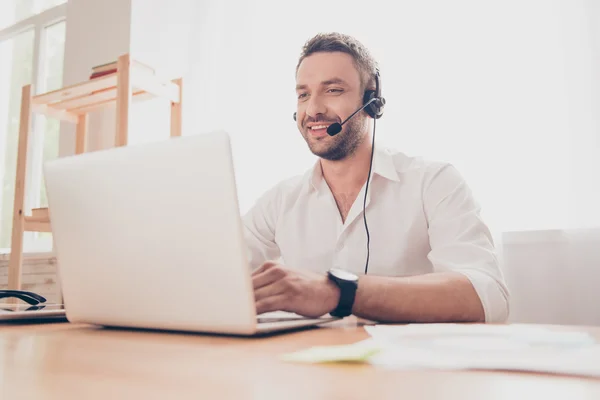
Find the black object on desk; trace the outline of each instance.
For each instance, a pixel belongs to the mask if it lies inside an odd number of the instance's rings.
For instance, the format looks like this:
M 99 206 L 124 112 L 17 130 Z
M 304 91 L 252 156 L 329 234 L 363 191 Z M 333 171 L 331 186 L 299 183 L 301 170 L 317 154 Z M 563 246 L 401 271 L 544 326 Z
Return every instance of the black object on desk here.
M 47 301 L 44 297 L 33 292 L 26 291 L 20 290 L 0 290 L 0 298 L 17 298 L 26 302 L 32 305 L 37 305 L 40 303 L 44 303 Z

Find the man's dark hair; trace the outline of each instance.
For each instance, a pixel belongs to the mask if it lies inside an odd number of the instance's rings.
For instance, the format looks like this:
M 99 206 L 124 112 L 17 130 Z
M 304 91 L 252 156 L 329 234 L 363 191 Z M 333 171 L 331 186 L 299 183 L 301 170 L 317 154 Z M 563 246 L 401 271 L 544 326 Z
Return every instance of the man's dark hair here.
M 302 49 L 301 55 L 296 68 L 296 73 L 302 61 L 307 57 L 315 53 L 322 52 L 342 52 L 350 55 L 353 59 L 361 78 L 361 89 L 364 90 L 368 87 L 375 89 L 374 73 L 378 67 L 377 63 L 367 48 L 357 40 L 349 35 L 334 32 L 332 33 L 320 33 L 307 41 Z

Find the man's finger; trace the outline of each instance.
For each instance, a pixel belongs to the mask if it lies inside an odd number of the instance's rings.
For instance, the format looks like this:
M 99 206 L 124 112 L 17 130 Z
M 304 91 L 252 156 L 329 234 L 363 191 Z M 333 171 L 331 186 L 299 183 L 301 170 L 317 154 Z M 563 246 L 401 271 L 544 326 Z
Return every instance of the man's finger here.
M 280 294 L 285 293 L 286 289 L 284 282 L 281 280 L 277 280 L 271 283 L 260 287 L 254 290 L 255 301 L 258 301 L 262 299 Z
M 254 291 L 262 287 L 273 283 L 285 277 L 285 271 L 277 267 L 269 268 L 262 272 L 258 274 L 252 276 L 252 280 Z
M 252 272 L 252 276 L 257 275 L 263 272 L 276 265 L 277 263 L 274 261 L 266 261 L 259 267 Z
M 256 302 L 256 313 L 261 314 L 267 312 L 284 310 L 286 305 L 286 296 L 283 294 L 278 294 L 278 295 L 267 297 L 260 300 Z

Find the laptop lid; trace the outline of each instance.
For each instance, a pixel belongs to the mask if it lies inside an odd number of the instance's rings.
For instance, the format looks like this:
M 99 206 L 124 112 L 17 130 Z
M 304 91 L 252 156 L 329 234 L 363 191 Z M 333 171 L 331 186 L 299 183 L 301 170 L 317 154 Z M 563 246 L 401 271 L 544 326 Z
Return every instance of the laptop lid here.
M 70 321 L 117 326 L 248 334 L 257 329 L 252 285 L 238 204 L 230 141 L 227 132 L 220 131 L 169 139 L 165 141 L 120 147 L 61 158 L 45 163 L 44 170 L 50 215 L 58 264 L 58 271 L 67 316 Z

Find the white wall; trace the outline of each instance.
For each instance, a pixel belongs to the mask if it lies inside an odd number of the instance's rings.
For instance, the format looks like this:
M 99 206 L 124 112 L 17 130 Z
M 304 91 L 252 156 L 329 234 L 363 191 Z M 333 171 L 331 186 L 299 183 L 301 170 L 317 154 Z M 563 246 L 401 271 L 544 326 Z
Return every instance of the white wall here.
M 600 51 L 600 2 L 589 0 L 576 3 L 570 7 L 566 17 L 569 24 L 565 26 L 564 31 L 569 33 L 569 41 L 564 45 L 565 57 L 565 72 L 572 84 L 570 88 L 568 108 L 569 118 L 569 131 L 574 133 L 571 137 L 571 159 L 572 163 L 571 186 L 572 227 L 599 227 L 600 205 Z M 579 98 L 584 101 L 572 101 Z
M 200 95 L 195 99 L 198 130 L 222 127 L 232 132 L 236 149 L 242 210 L 247 209 L 261 192 L 285 177 L 302 171 L 313 161 L 290 116 L 295 109 L 294 68 L 303 42 L 317 32 L 336 30 L 352 34 L 369 46 L 381 64 L 387 114 L 377 123 L 378 140 L 411 154 L 453 162 L 468 179 L 484 207 L 485 219 L 498 230 L 548 229 L 572 227 L 582 223 L 600 225 L 600 208 L 592 206 L 600 193 L 598 159 L 597 101 L 600 81 L 590 57 L 597 59 L 597 43 L 589 17 L 597 6 L 587 0 L 512 0 L 501 2 L 482 2 L 474 0 L 380 3 L 372 13 L 363 1 L 306 0 L 301 7 L 291 7 L 285 2 L 259 0 L 248 2 L 208 0 L 198 16 L 201 28 L 196 30 L 194 71 L 198 73 L 195 89 Z
M 192 0 L 155 0 L 150 2 L 146 0 L 132 0 L 130 51 L 134 58 L 154 68 L 158 76 L 168 79 L 179 77 L 184 77 L 184 96 L 188 87 L 189 61 L 191 40 L 191 36 L 197 3 Z M 165 99 L 155 99 L 132 107 L 132 122 L 130 126 L 130 144 L 166 139 L 169 135 L 170 129 L 170 102 Z M 184 98 L 182 130 L 187 131 L 189 118 L 193 113 L 193 108 L 188 108 Z
M 130 34 L 131 4 L 130 0 L 70 0 L 67 4 L 67 25 L 65 42 L 64 69 L 63 83 L 65 86 L 78 83 L 88 79 L 93 66 L 105 63 L 115 59 L 120 55 L 129 51 L 130 45 Z M 113 110 L 109 109 L 99 112 L 95 112 L 90 115 L 88 147 L 93 150 L 105 148 L 111 146 L 114 142 L 115 114 Z M 60 156 L 74 154 L 74 129 L 71 123 L 62 123 L 61 127 Z
M 503 266 L 506 280 L 511 292 L 511 307 L 510 322 L 525 323 L 600 325 L 600 293 L 599 289 L 600 279 L 600 229 L 579 229 L 581 230 L 515 232 L 505 233 L 503 239 Z
M 69 0 L 68 5 L 64 81 L 65 85 L 77 83 L 88 79 L 92 66 L 116 60 L 118 56 L 128 52 L 134 58 L 153 67 L 159 76 L 168 79 L 184 76 L 189 72 L 188 61 L 192 24 L 195 14 L 196 4 L 191 0 L 102 0 Z M 169 106 L 168 101 L 157 99 L 142 103 L 135 103 L 132 109 L 130 124 L 129 143 L 133 144 L 148 141 L 165 139 L 169 134 Z M 115 123 L 115 113 L 113 107 L 90 114 L 89 149 L 94 150 L 109 148 L 114 145 Z M 60 156 L 74 153 L 74 131 L 69 124 L 63 124 L 64 135 L 60 145 Z M 184 130 L 189 113 L 184 106 Z

